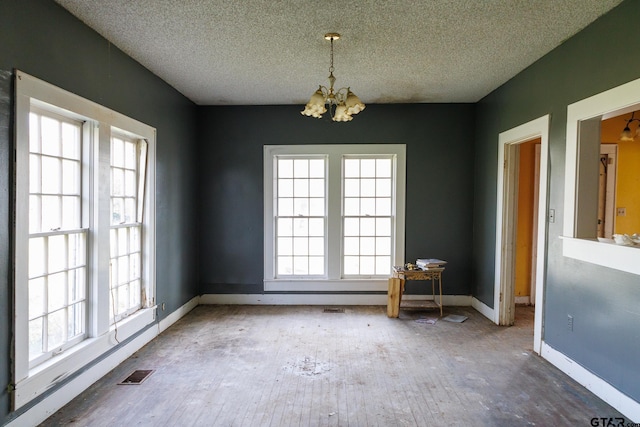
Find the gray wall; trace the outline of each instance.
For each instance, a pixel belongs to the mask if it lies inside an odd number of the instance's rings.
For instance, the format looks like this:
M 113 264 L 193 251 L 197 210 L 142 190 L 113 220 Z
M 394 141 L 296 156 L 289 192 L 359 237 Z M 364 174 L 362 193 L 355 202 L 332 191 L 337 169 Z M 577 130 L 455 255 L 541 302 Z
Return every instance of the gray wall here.
M 470 295 L 471 222 L 473 166 L 473 127 L 475 110 L 472 104 L 397 104 L 393 105 L 370 105 L 349 123 L 333 123 L 327 117 L 319 120 L 300 115 L 301 106 L 206 107 L 200 109 L 201 136 L 199 145 L 200 195 L 199 207 L 201 228 L 199 273 L 202 293 L 263 293 L 263 145 L 279 144 L 400 143 L 407 145 L 406 255 L 408 261 L 421 257 L 437 257 L 449 261 L 443 280 L 445 294 Z M 408 292 L 418 292 L 415 283 L 409 285 Z
M 551 114 L 549 207 L 556 210 L 556 221 L 549 225 L 544 321 L 544 341 L 633 398 L 640 402 L 640 365 L 637 358 L 640 353 L 640 280 L 637 276 L 562 257 L 561 239 L 564 207 L 564 177 L 566 114 L 567 105 L 640 77 L 640 55 L 633 51 L 640 39 L 640 1 L 628 0 L 544 57 L 477 104 L 476 154 L 474 200 L 473 294 L 489 306 L 493 306 L 497 156 L 497 142 L 499 133 L 544 115 Z M 567 315 L 574 316 L 574 328 L 572 333 L 567 327 Z
M 12 126 L 12 70 L 18 69 L 157 128 L 157 300 L 159 304 L 166 303 L 166 312 L 158 312 L 158 319 L 162 318 L 198 294 L 195 261 L 196 256 L 195 199 L 195 178 L 196 106 L 53 2 L 49 0 L 0 0 L 0 126 L 0 317 L 0 426 L 10 418 L 7 386 L 10 382 L 10 349 L 12 298 L 12 271 L 10 202 L 12 204 L 10 162 L 13 143 Z

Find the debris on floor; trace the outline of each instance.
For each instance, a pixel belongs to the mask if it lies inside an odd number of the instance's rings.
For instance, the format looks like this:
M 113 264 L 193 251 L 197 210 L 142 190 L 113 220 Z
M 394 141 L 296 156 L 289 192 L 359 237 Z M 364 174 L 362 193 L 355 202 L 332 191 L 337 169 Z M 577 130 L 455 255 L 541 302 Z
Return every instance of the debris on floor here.
M 421 317 L 415 320 L 416 323 L 428 324 L 432 325 L 436 323 L 437 322 L 437 318 L 425 317 Z
M 443 320 L 456 323 L 461 323 L 468 319 L 468 317 L 461 315 L 457 315 L 451 314 L 443 318 Z

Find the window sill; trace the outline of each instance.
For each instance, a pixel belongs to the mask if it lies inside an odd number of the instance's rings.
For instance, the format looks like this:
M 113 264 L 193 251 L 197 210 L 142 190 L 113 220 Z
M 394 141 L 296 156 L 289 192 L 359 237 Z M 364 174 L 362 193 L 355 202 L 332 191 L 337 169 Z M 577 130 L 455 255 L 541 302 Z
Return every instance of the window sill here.
M 289 280 L 281 279 L 264 280 L 264 291 L 284 291 L 315 292 L 388 292 L 388 278 L 377 278 L 357 279 L 329 280 L 310 279 L 312 280 L 298 279 L 293 279 Z
M 30 375 L 16 384 L 14 405 L 16 409 L 24 405 L 30 401 L 76 372 L 82 369 L 90 362 L 99 357 L 118 344 L 117 340 L 121 342 L 127 339 L 154 321 L 156 306 L 149 308 L 143 309 L 130 316 L 118 324 L 117 333 L 113 327 L 106 333 L 98 337 L 86 339 L 81 343 L 43 363 L 29 370 Z
M 563 241 L 563 256 L 571 258 L 634 274 L 640 275 L 640 246 L 626 246 L 586 239 L 581 239 L 569 237 L 560 237 Z

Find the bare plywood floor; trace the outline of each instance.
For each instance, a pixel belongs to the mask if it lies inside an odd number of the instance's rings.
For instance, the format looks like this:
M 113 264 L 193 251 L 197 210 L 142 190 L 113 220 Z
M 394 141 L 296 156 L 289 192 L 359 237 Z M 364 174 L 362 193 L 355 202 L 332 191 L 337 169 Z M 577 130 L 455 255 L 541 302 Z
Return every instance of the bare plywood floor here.
M 121 365 L 47 420 L 43 425 L 126 426 L 443 426 L 460 425 L 512 426 L 521 425 L 589 425 L 591 417 L 617 417 L 619 413 L 532 352 L 533 308 L 519 307 L 515 327 L 497 327 L 470 307 L 445 307 L 445 314 L 460 314 L 470 317 L 463 324 L 438 320 L 434 325 L 415 320 L 436 317 L 436 312 L 402 312 L 399 319 L 387 319 L 385 307 L 345 307 L 345 313 L 326 313 L 319 306 L 199 306 Z M 154 373 L 141 385 L 116 385 L 135 369 L 155 369 Z

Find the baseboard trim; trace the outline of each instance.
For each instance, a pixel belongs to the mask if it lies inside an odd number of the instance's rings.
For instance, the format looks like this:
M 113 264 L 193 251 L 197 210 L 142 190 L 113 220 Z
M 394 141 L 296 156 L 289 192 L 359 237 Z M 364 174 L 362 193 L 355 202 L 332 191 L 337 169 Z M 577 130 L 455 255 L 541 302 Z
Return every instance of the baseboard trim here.
M 528 305 L 531 304 L 531 298 L 528 296 L 516 296 L 515 299 L 515 304 L 524 304 Z
M 473 297 L 472 299 L 471 306 L 479 312 L 484 316 L 493 322 L 497 324 L 495 317 L 494 319 L 495 313 L 494 309 L 489 307 L 484 303 L 477 299 L 478 298 Z
M 233 305 L 237 304 L 246 305 L 387 305 L 387 294 L 205 294 L 200 297 L 200 304 L 217 305 L 215 304 L 226 305 L 226 304 Z M 443 295 L 443 306 L 470 306 L 472 297 L 464 295 Z M 404 295 L 403 298 L 408 300 L 425 299 L 424 295 Z
M 611 385 L 562 353 L 554 349 L 543 341 L 541 351 L 541 356 L 607 403 L 613 407 L 634 423 L 640 422 L 640 403 L 621 392 Z
M 6 425 L 14 427 L 29 425 L 38 425 L 76 397 L 109 372 L 155 338 L 162 332 L 198 305 L 200 297 L 195 297 L 159 322 L 153 325 L 127 343 L 122 346 L 105 358 L 60 387 L 11 421 Z

